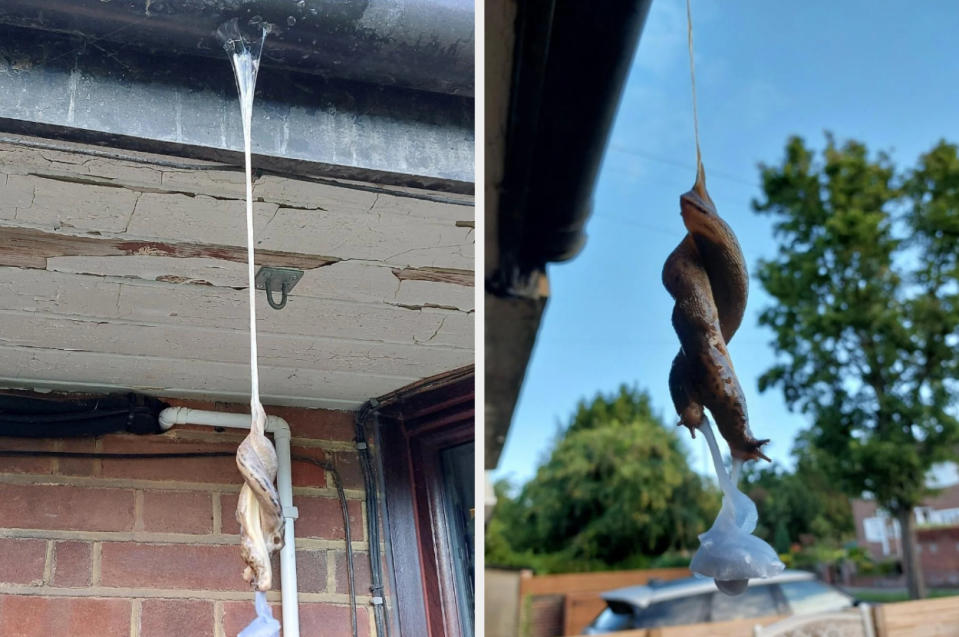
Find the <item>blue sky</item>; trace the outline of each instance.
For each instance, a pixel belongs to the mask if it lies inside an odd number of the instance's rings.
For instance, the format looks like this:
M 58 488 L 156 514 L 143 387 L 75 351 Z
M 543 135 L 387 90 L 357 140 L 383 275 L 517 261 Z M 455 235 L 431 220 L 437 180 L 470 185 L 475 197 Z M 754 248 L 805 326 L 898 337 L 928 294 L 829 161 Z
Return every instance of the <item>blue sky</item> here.
M 959 29 L 959 5 L 929 0 L 908 5 L 890 0 L 812 0 L 798 4 L 756 0 L 692 0 L 700 134 L 710 195 L 739 236 L 751 275 L 759 259 L 775 254 L 770 220 L 752 213 L 749 201 L 759 196 L 757 163 L 780 163 L 787 136 L 798 134 L 820 149 L 827 129 L 840 139 L 863 140 L 871 150 L 887 150 L 899 165 L 910 166 L 941 138 L 959 142 L 959 60 L 954 42 Z M 669 322 L 673 302 L 659 282 L 663 261 L 684 235 L 677 198 L 693 184 L 695 156 L 686 35 L 685 0 L 654 0 L 624 93 L 597 187 L 585 250 L 573 261 L 549 266 L 551 295 L 504 450 L 494 477 L 523 482 L 530 477 L 580 398 L 615 390 L 623 381 L 649 390 L 658 409 L 671 423 L 674 419 L 665 378 L 679 344 Z M 758 314 L 771 301 L 752 278 L 746 318 L 729 348 L 747 398 L 754 434 L 774 440 L 765 450 L 773 459 L 787 464 L 795 433 L 808 425 L 803 416 L 788 412 L 778 388 L 759 394 L 756 380 L 774 362 L 770 332 L 758 327 Z M 698 471 L 706 468 L 705 444 L 688 439 L 689 460 Z

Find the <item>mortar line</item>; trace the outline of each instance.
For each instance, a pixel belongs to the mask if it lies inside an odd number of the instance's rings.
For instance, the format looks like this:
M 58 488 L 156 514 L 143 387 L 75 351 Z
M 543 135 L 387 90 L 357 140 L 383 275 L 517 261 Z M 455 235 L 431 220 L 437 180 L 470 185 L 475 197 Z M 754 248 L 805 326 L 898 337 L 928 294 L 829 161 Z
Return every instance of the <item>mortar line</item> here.
M 53 597 L 85 597 L 143 599 L 161 599 L 227 601 L 249 602 L 250 596 L 247 590 L 227 591 L 217 590 L 116 587 L 97 585 L 84 588 L 50 587 L 39 587 L 27 585 L 0 583 L 0 594 Z M 301 603 L 322 603 L 349 607 L 349 596 L 345 594 L 317 593 L 304 593 L 300 592 L 298 598 Z M 266 598 L 272 603 L 282 602 L 280 591 L 269 591 Z M 368 604 L 372 601 L 370 595 L 357 595 L 357 603 Z
M 60 474 L 60 459 L 57 457 L 52 457 L 51 467 L 51 473 L 55 475 Z M 56 451 L 63 451 L 63 439 L 56 439 L 53 444 L 53 449 Z
M 91 586 L 94 587 L 99 586 L 101 578 L 102 558 L 102 542 L 94 542 L 93 547 L 91 575 Z
M 221 493 L 215 491 L 212 495 L 212 527 L 213 535 L 222 535 L 222 506 Z
M 84 476 L 53 476 L 42 474 L 0 473 L 0 484 L 9 484 L 43 486 L 72 486 L 105 489 L 135 489 L 169 491 L 194 491 L 239 493 L 241 485 L 236 483 L 205 483 L 139 479 L 107 478 Z M 293 489 L 293 495 L 319 497 L 334 499 L 339 497 L 334 487 L 308 487 L 298 486 Z M 348 500 L 360 502 L 366 500 L 364 491 L 357 489 L 343 489 Z
M 103 471 L 102 464 L 102 459 L 94 459 L 93 464 L 93 476 L 98 478 L 102 476 Z M 97 437 L 95 440 L 94 449 L 97 452 L 103 452 L 103 441 L 101 437 Z
M 336 592 L 336 550 L 329 550 L 326 552 L 327 562 L 326 587 L 327 592 L 334 593 Z
M 138 599 L 133 599 L 132 602 L 130 626 L 130 637 L 139 637 L 142 629 L 141 622 L 142 624 L 142 600 Z
M 46 546 L 44 569 L 42 582 L 45 586 L 51 584 L 55 569 L 55 558 L 54 545 L 56 543 L 52 540 L 48 540 Z
M 225 611 L 224 605 L 222 601 L 216 600 L 213 607 L 214 611 L 214 637 L 226 637 L 224 625 Z
M 186 545 L 221 545 L 234 546 L 240 543 L 239 534 L 223 534 L 216 536 L 207 534 L 199 535 L 151 532 L 111 531 L 79 531 L 40 529 L 0 528 L 0 538 L 19 539 L 37 539 L 61 541 L 82 541 L 94 543 L 113 542 L 133 542 L 145 544 Z M 344 539 L 335 539 L 296 537 L 297 549 L 312 550 L 345 549 Z M 367 551 L 369 545 L 367 541 L 354 540 L 352 544 L 353 551 Z
M 144 531 L 144 493 L 142 489 L 138 489 L 134 491 L 134 522 L 133 531 Z

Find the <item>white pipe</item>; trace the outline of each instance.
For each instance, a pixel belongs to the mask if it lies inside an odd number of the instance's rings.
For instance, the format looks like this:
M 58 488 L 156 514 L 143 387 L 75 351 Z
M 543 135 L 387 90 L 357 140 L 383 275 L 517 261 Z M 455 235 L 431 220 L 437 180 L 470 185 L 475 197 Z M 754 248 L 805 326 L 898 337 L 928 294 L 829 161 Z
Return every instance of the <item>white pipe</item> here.
M 289 424 L 280 417 L 268 415 L 265 430 L 273 434 L 278 460 L 277 487 L 285 521 L 284 544 L 280 554 L 282 622 L 283 634 L 287 637 L 299 637 L 299 628 L 294 523 L 298 516 L 297 508 L 293 506 L 292 495 L 291 460 L 290 440 L 291 436 Z M 171 407 L 161 411 L 159 418 L 160 427 L 165 431 L 178 424 L 203 425 L 226 428 L 249 429 L 251 424 L 251 414 L 215 412 L 179 407 Z

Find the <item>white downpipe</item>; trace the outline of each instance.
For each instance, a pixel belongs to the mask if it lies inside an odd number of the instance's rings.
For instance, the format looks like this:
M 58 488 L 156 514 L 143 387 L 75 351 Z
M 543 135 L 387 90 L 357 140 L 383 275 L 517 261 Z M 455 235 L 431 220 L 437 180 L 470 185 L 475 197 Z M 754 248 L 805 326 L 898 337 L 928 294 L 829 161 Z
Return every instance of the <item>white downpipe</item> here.
M 285 520 L 284 545 L 280 552 L 281 597 L 283 634 L 287 637 L 300 637 L 299 628 L 294 523 L 298 516 L 297 508 L 293 506 L 292 495 L 291 460 L 290 440 L 291 436 L 289 424 L 280 417 L 268 415 L 265 430 L 274 434 L 274 438 L 278 461 L 277 488 Z M 161 411 L 159 418 L 160 427 L 165 431 L 178 424 L 187 424 L 240 429 L 250 429 L 251 414 L 216 412 L 179 407 L 171 407 Z

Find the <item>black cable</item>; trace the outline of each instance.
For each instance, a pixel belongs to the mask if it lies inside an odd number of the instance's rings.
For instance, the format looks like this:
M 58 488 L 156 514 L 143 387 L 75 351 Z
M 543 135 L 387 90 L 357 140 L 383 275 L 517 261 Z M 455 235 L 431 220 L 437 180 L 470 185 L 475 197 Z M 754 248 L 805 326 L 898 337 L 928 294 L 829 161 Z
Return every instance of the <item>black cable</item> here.
M 357 413 L 355 421 L 356 443 L 364 480 L 368 515 L 367 522 L 371 576 L 370 590 L 373 597 L 374 618 L 377 635 L 389 637 L 390 627 L 387 617 L 382 576 L 382 557 L 380 551 L 379 517 L 377 493 L 369 448 L 366 438 L 365 423 L 369 415 L 378 403 L 371 399 Z
M 0 457 L 54 457 L 104 459 L 146 459 L 212 457 L 235 457 L 235 452 L 176 452 L 160 453 L 146 452 L 142 453 L 78 452 L 39 450 L 0 450 Z M 338 496 L 344 521 L 349 590 L 351 606 L 352 637 L 358 637 L 357 608 L 355 590 L 355 574 L 351 527 L 347 502 L 340 475 L 336 467 L 331 463 L 307 456 L 291 455 L 291 460 L 295 461 L 311 463 L 331 473 Z
M 349 590 L 352 614 L 351 613 L 353 637 L 358 637 L 357 612 L 355 589 L 355 582 L 354 559 L 352 549 L 351 528 L 348 507 L 340 475 L 334 464 L 306 456 L 291 456 L 291 460 L 311 463 L 324 469 L 331 473 L 337 491 L 344 520 Z

